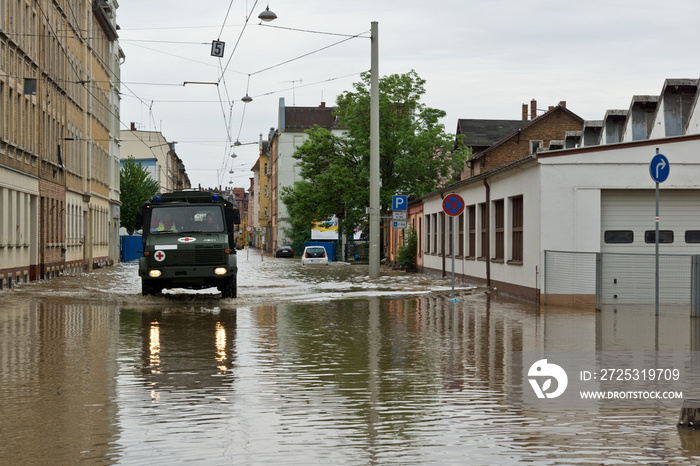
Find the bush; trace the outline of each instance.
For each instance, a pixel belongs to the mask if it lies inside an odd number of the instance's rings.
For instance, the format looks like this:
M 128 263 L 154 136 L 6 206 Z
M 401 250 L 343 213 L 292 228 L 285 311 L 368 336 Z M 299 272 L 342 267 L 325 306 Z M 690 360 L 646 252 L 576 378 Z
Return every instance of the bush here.
M 404 244 L 398 249 L 397 256 L 397 262 L 400 267 L 409 270 L 413 270 L 416 264 L 417 234 L 413 229 L 410 229 L 407 234 Z

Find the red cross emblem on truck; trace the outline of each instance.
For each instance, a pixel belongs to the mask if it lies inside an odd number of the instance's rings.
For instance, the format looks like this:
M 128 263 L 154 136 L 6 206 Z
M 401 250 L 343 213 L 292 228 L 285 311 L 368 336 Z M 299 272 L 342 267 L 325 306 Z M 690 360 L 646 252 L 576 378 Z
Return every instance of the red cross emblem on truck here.
M 162 250 L 160 250 L 155 252 L 154 257 L 159 262 L 164 260 L 166 255 L 165 254 Z

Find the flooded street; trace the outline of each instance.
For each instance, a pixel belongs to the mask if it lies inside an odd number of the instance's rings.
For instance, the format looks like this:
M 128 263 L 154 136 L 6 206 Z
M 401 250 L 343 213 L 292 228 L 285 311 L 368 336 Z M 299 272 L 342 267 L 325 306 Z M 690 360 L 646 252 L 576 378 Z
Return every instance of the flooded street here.
M 338 264 L 303 269 L 298 259 L 261 258 L 258 251 L 239 252 L 239 298 L 220 300 L 216 292 L 167 292 L 161 296 L 142 297 L 135 262 L 0 291 L 0 457 L 3 464 L 435 464 L 612 464 L 617 463 L 696 464 L 700 461 L 700 433 L 676 429 L 682 399 L 626 403 L 595 401 L 569 409 L 533 404 L 524 399 L 524 380 L 515 368 L 522 354 L 547 352 L 585 355 L 619 351 L 648 352 L 659 351 L 685 358 L 699 351 L 700 326 L 685 313 L 668 313 L 657 319 L 647 311 L 596 311 L 538 307 L 459 283 L 456 303 L 451 300 L 450 279 L 385 271 L 380 279 L 369 281 L 366 266 Z M 684 391 L 684 398 L 700 398 L 700 391 Z

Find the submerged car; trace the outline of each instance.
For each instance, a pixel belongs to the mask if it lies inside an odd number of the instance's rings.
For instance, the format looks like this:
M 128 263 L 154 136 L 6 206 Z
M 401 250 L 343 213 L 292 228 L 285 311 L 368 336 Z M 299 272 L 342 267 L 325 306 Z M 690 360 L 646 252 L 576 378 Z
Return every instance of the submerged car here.
M 294 252 L 292 247 L 290 246 L 283 245 L 277 247 L 274 252 L 274 257 L 294 257 Z
M 304 251 L 302 255 L 302 265 L 329 265 L 328 256 L 326 250 L 323 246 L 307 246 Z

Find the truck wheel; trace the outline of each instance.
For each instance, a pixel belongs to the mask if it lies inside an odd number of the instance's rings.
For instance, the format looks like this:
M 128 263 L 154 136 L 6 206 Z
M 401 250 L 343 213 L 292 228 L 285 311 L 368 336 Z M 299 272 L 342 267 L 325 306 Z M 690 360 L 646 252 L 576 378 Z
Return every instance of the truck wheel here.
M 161 290 L 149 280 L 145 279 L 142 279 L 142 295 L 145 296 L 152 295 L 154 296 L 158 294 Z
M 225 279 L 218 288 L 221 293 L 222 298 L 237 298 L 237 278 L 236 274 L 232 274 L 229 278 Z

